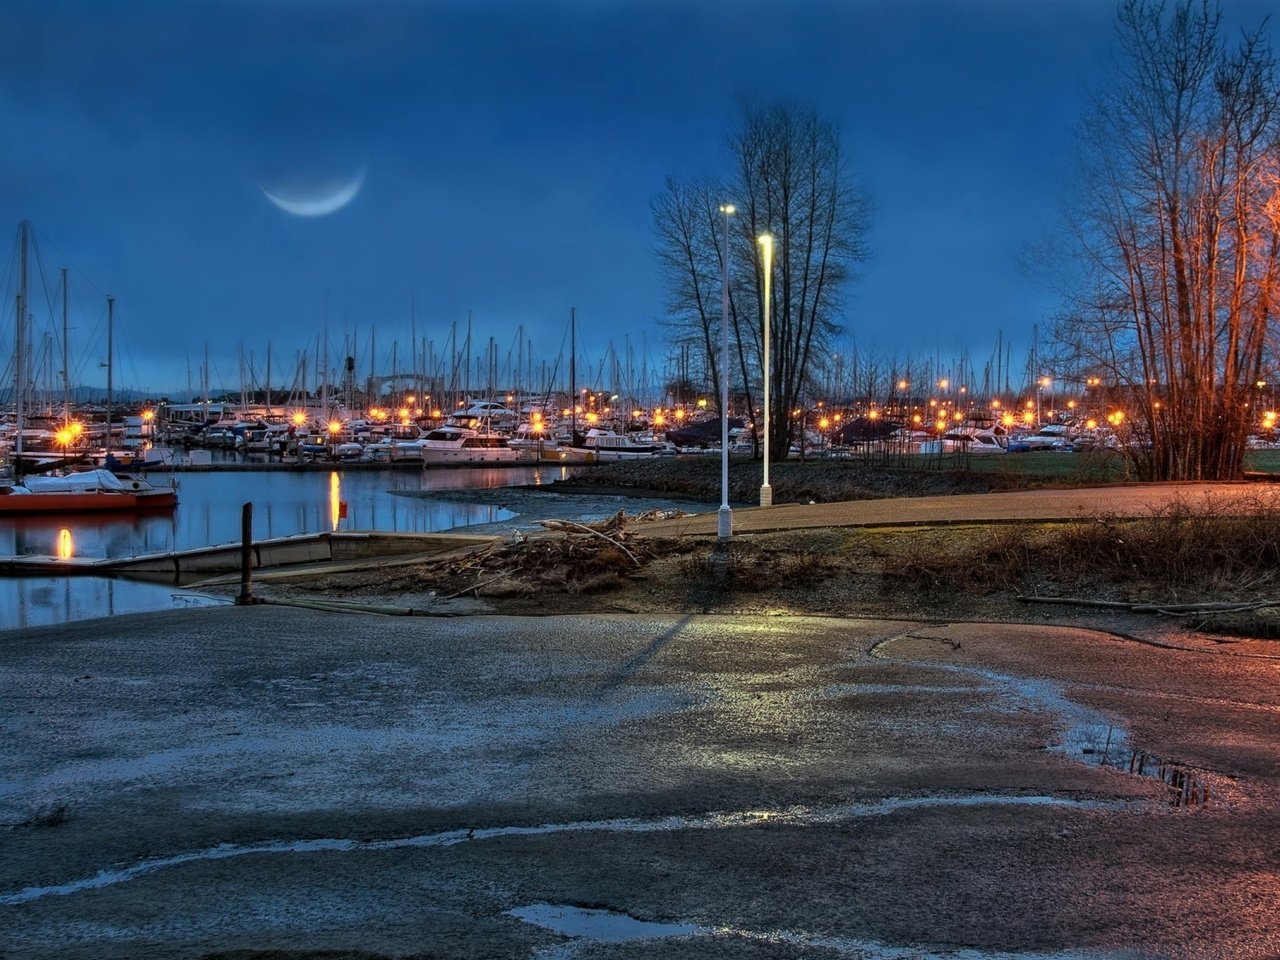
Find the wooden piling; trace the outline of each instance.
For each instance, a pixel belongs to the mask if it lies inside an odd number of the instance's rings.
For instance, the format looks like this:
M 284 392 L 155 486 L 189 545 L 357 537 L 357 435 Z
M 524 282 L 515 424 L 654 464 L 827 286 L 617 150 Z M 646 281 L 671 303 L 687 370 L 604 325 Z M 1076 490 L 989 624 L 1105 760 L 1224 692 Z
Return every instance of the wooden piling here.
M 242 528 L 240 574 L 240 592 L 236 599 L 236 605 L 253 604 L 251 575 L 252 565 L 252 519 L 253 507 L 252 502 L 245 502 L 242 507 Z

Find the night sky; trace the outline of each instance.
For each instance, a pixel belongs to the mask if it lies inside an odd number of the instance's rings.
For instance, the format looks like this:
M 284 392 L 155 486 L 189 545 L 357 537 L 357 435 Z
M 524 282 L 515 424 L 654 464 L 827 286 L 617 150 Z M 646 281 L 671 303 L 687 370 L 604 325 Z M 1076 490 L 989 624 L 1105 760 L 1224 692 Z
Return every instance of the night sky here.
M 412 297 L 419 335 L 445 350 L 450 324 L 472 315 L 478 345 L 493 337 L 504 359 L 522 324 L 539 358 L 555 362 L 571 306 L 577 309 L 580 346 L 599 355 L 611 344 L 660 364 L 667 351 L 660 320 L 666 299 L 655 260 L 649 205 L 668 174 L 694 178 L 726 170 L 725 136 L 735 124 L 739 98 L 804 100 L 841 125 L 848 156 L 873 203 L 872 258 L 849 299 L 842 344 L 892 357 L 970 354 L 980 370 L 1001 331 L 1022 349 L 1055 308 L 1056 294 L 1020 261 L 1045 236 L 1067 196 L 1073 128 L 1114 44 L 1111 0 L 846 0 L 842 2 L 361 2 L 8 2 L 0 10 L 0 224 L 32 220 L 49 284 L 63 265 L 71 268 L 73 374 L 84 383 L 99 382 L 105 294 L 117 297 L 118 385 L 183 392 L 208 343 L 216 389 L 238 387 L 240 346 L 262 366 L 270 340 L 279 382 L 328 321 L 332 359 L 351 337 L 365 372 L 370 328 L 376 327 L 380 367 L 389 367 L 392 339 L 407 349 Z M 1229 21 L 1257 24 L 1266 5 L 1239 0 L 1225 4 Z M 268 191 L 293 210 L 317 212 L 358 187 L 354 200 L 329 215 L 299 216 L 271 203 Z M 5 241 L 7 303 L 12 304 L 11 241 Z M 51 310 L 40 292 L 32 309 L 43 326 Z M 0 331 L 12 337 L 12 306 Z

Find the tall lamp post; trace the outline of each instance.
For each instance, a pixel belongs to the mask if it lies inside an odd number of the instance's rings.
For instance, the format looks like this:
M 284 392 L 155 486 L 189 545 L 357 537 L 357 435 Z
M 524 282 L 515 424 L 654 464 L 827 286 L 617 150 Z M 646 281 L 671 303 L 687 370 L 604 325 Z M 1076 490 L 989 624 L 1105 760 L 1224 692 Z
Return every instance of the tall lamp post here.
M 732 512 L 729 503 L 729 349 L 728 323 L 729 303 L 728 270 L 729 242 L 729 216 L 736 212 L 733 204 L 722 204 L 719 209 L 723 216 L 722 282 L 721 353 L 721 484 L 722 500 L 717 519 L 717 535 L 722 547 L 727 546 L 732 533 Z
M 764 432 L 763 455 L 763 481 L 760 491 L 760 507 L 772 506 L 772 490 L 769 482 L 771 417 L 770 416 L 770 382 L 771 378 L 770 355 L 770 339 L 771 278 L 773 258 L 773 237 L 769 234 L 763 234 L 757 239 L 762 248 L 763 274 L 763 354 L 762 358 L 763 378 L 763 410 Z

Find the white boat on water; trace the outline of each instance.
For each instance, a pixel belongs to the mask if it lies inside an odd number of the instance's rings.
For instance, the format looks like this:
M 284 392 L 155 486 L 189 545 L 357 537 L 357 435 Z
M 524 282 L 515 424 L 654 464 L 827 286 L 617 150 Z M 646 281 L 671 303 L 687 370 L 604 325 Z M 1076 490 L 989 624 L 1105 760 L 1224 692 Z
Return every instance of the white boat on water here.
M 592 428 L 579 440 L 568 446 L 561 445 L 560 454 L 566 459 L 587 462 L 605 462 L 647 458 L 674 453 L 674 448 L 667 444 L 656 442 L 651 438 L 637 437 L 632 434 L 620 434 L 608 429 Z
M 944 452 L 957 452 L 975 454 L 999 453 L 1008 453 L 1008 438 L 1000 427 L 979 430 L 958 428 L 947 432 L 942 439 Z
M 507 438 L 501 435 L 481 432 L 468 428 L 446 425 L 430 431 L 418 441 L 424 464 L 471 463 L 488 463 L 509 462 L 517 460 L 521 454 L 507 443 Z

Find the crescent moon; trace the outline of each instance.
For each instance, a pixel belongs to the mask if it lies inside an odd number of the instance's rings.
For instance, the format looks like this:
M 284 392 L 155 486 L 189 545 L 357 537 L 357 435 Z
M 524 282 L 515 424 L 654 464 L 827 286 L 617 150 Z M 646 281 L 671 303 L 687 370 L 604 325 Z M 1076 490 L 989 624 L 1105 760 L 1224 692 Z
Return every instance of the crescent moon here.
M 308 190 L 286 191 L 279 188 L 271 190 L 259 180 L 258 185 L 264 196 L 277 207 L 292 215 L 306 217 L 317 217 L 331 214 L 345 207 L 360 193 L 367 170 L 362 166 L 351 180 L 320 190 Z

